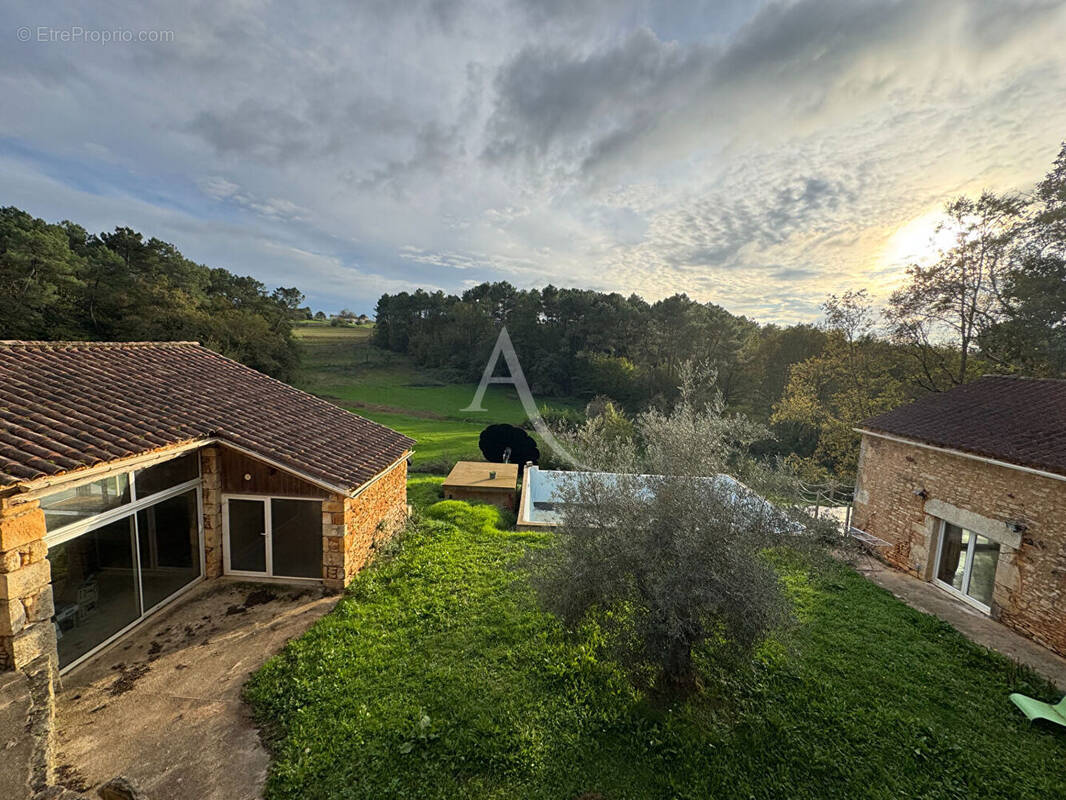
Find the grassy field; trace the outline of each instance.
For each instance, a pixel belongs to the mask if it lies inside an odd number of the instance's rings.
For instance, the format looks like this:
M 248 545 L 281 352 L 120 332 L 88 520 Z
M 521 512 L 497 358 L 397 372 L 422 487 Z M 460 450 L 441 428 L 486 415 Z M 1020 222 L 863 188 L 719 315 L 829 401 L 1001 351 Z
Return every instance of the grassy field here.
M 320 324 L 296 327 L 295 334 L 301 346 L 303 364 L 297 384 L 300 388 L 331 400 L 348 409 L 393 428 L 418 440 L 415 462 L 419 468 L 438 467 L 437 471 L 446 471 L 445 466 L 461 458 L 481 458 L 477 445 L 478 435 L 489 424 L 501 422 L 521 424 L 526 418 L 516 392 L 508 386 L 489 386 L 483 404 L 486 412 L 463 412 L 475 395 L 476 383 L 452 384 L 437 380 L 414 367 L 406 357 L 376 348 L 369 344 L 373 326 L 335 327 Z M 551 406 L 572 407 L 580 404 L 566 399 L 550 399 Z
M 970 643 L 946 624 L 913 610 L 843 566 L 813 572 L 793 560 L 777 560 L 800 623 L 788 637 L 768 643 L 742 675 L 709 676 L 707 690 L 685 704 L 664 708 L 635 691 L 592 636 L 570 637 L 538 607 L 522 568 L 523 552 L 550 545 L 549 535 L 516 533 L 494 508 L 439 501 L 440 476 L 412 475 L 408 499 L 424 512 L 400 543 L 358 577 L 335 610 L 256 673 L 245 689 L 274 754 L 267 790 L 269 800 L 348 798 L 432 798 L 606 800 L 673 798 L 974 798 L 1046 798 L 1066 796 L 1066 736 L 1059 730 L 1030 726 L 1006 699 L 1011 690 L 1057 700 L 1056 690 L 1024 668 Z M 414 370 L 406 359 L 368 346 L 369 329 L 308 326 L 297 330 L 305 354 L 300 386 L 415 437 L 422 468 L 445 468 L 458 457 L 477 457 L 477 434 L 490 422 L 523 420 L 517 397 L 503 387 L 491 387 L 485 415 L 463 412 L 476 387 L 441 384 Z
M 843 566 L 812 574 L 800 564 L 779 560 L 801 624 L 789 639 L 765 645 L 748 671 L 709 682 L 712 688 L 688 703 L 664 709 L 636 693 L 592 639 L 566 636 L 555 621 L 538 608 L 520 564 L 523 551 L 549 543 L 543 534 L 510 533 L 494 508 L 445 501 L 431 506 L 395 551 L 359 576 L 335 611 L 255 673 L 246 692 L 275 750 L 267 791 L 270 800 L 345 798 L 507 798 L 611 800 L 670 798 L 974 798 L 981 797 L 1046 798 L 1066 796 L 1066 738 L 1061 731 L 1031 727 L 1006 699 L 1012 689 L 1053 700 L 1054 690 L 1029 672 L 968 642 L 946 624 L 909 608 Z M 419 475 L 412 480 L 412 502 L 433 503 L 438 479 Z

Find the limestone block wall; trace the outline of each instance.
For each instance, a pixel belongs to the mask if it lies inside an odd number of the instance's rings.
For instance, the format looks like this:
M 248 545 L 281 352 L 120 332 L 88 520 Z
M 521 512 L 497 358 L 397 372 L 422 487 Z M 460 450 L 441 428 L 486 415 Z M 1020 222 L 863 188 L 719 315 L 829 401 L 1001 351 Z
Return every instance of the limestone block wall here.
M 927 580 L 932 578 L 940 532 L 937 518 L 946 518 L 1001 543 L 991 613 L 1007 625 L 1066 656 L 1066 508 L 1066 482 L 1047 477 L 900 442 L 863 435 L 852 525 L 891 543 L 882 554 L 893 565 Z M 1018 522 L 1025 530 L 1015 531 Z M 924 497 L 914 493 L 924 489 Z
M 56 640 L 51 618 L 54 612 L 49 563 L 46 558 L 44 515 L 37 501 L 15 502 L 15 497 L 0 497 L 0 669 L 22 669 L 43 654 L 55 660 Z
M 202 484 L 202 502 L 205 560 L 205 577 L 210 578 L 219 577 L 223 572 L 223 558 L 222 539 L 223 535 L 222 516 L 222 492 L 221 455 L 219 446 L 212 445 L 200 449 L 200 461 Z
M 332 496 L 323 502 L 323 575 L 326 586 L 335 589 L 342 589 L 371 558 L 374 550 L 396 532 L 404 523 L 407 513 L 407 465 L 404 459 L 379 477 L 355 497 Z

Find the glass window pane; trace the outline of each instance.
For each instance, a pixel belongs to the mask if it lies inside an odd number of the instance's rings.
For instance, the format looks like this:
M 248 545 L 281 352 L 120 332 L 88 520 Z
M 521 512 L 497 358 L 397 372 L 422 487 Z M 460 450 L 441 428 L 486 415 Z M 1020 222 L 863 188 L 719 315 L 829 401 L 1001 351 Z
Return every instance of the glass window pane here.
M 976 536 L 973 559 L 967 593 L 972 597 L 985 605 L 991 605 L 994 588 L 995 573 L 1001 545 L 977 534 Z
M 258 500 L 228 499 L 228 538 L 230 554 L 230 568 L 238 571 L 265 572 L 266 568 L 265 508 L 264 502 Z
M 195 489 L 177 496 L 171 497 L 137 513 L 143 602 L 145 610 L 149 610 L 200 576 L 198 507 Z
M 970 533 L 950 523 L 945 523 L 942 540 L 939 566 L 937 575 L 938 579 L 953 586 L 961 592 Z
M 130 502 L 129 478 L 127 473 L 121 473 L 90 483 L 57 492 L 41 499 L 40 504 L 45 516 L 46 529 L 49 533 L 76 522 L 96 515 L 113 508 Z
M 51 566 L 60 665 L 65 666 L 131 623 L 140 615 L 137 580 L 134 566 L 133 517 L 129 516 L 50 548 L 47 555 Z
M 198 453 L 194 452 L 162 463 L 137 472 L 135 477 L 137 494 L 139 500 L 174 486 L 181 484 L 199 477 L 199 468 Z
M 272 499 L 271 506 L 273 574 L 278 576 L 312 578 L 322 578 L 322 519 L 321 502 L 300 500 Z

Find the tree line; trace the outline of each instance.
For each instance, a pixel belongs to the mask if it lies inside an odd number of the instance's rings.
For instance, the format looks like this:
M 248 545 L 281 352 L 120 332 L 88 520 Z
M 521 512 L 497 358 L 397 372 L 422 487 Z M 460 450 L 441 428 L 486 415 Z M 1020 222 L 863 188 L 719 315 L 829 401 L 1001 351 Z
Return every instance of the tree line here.
M 1066 146 L 1031 194 L 995 194 L 956 198 L 945 206 L 941 228 L 951 237 L 930 265 L 912 265 L 884 308 L 876 309 L 864 290 L 827 298 L 819 325 L 763 325 L 711 303 L 699 303 L 682 293 L 650 304 L 638 296 L 554 287 L 520 290 L 505 282 L 481 284 L 458 295 L 421 290 L 381 295 L 376 308 L 375 345 L 411 356 L 415 362 L 459 381 L 478 380 L 502 326 L 507 327 L 533 391 L 542 396 L 604 397 L 629 410 L 668 406 L 676 400 L 681 366 L 692 361 L 712 365 L 726 409 L 770 423 L 776 440 L 759 445 L 766 453 L 791 454 L 816 474 L 851 479 L 857 462 L 858 422 L 927 393 L 945 390 L 989 372 L 1048 377 L 1066 376 Z
M 91 234 L 72 221 L 51 224 L 14 207 L 0 208 L 0 339 L 141 341 L 145 340 L 196 340 L 212 349 L 285 381 L 292 378 L 299 359 L 290 330 L 292 321 L 311 315 L 303 306 L 304 296 L 295 287 L 281 287 L 269 292 L 259 280 L 199 264 L 184 257 L 174 245 L 121 226 L 110 233 Z

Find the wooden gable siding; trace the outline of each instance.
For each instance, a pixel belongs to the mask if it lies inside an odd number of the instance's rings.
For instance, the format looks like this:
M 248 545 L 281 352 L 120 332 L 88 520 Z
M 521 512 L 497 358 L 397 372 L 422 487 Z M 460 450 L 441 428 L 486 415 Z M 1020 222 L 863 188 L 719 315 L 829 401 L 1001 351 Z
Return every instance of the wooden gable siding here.
M 317 498 L 326 498 L 330 496 L 329 492 L 290 473 L 235 450 L 222 446 L 221 451 L 222 492 L 229 494 L 257 494 Z M 251 479 L 244 479 L 247 474 Z

